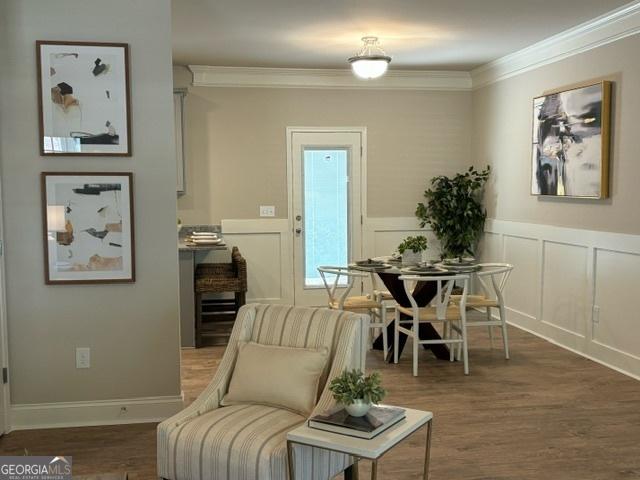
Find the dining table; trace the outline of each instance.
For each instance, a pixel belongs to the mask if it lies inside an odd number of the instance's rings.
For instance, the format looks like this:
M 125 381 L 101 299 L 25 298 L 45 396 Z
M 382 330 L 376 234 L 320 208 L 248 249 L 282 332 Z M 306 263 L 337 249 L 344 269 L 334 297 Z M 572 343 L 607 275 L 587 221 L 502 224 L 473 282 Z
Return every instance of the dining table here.
M 442 276 L 466 273 L 472 273 L 479 270 L 480 266 L 474 263 L 470 263 L 462 267 L 443 264 L 439 264 L 438 273 L 421 273 L 418 265 L 402 265 L 399 261 L 381 260 L 374 259 L 368 261 L 358 262 L 348 266 L 352 269 L 369 272 L 372 276 L 372 283 L 376 285 L 375 276 L 380 279 L 397 304 L 404 307 L 411 308 L 411 304 L 404 286 L 404 281 L 399 278 L 404 275 Z M 411 294 L 419 308 L 428 306 L 437 294 L 437 281 L 433 280 L 416 281 Z M 422 340 L 442 340 L 441 336 L 431 323 L 421 322 L 419 326 L 419 335 Z M 448 347 L 444 344 L 423 344 L 423 348 L 431 351 L 437 359 L 449 361 L 450 355 Z M 389 341 L 389 346 L 386 361 L 391 364 L 393 360 L 395 333 L 394 322 L 390 322 L 386 328 Z M 400 331 L 398 340 L 399 348 L 398 357 L 402 353 L 408 336 Z M 373 349 L 383 351 L 383 345 L 381 333 L 373 342 Z M 401 313 L 401 320 L 407 320 L 412 317 Z

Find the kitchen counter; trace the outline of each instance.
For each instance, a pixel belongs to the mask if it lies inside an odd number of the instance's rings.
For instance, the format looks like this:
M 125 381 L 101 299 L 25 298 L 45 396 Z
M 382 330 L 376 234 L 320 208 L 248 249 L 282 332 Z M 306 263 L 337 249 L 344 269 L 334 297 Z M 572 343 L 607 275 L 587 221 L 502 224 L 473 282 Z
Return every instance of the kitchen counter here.
M 178 240 L 179 264 L 180 306 L 180 325 L 181 343 L 182 347 L 195 347 L 195 304 L 194 281 L 196 265 L 206 258 L 208 253 L 214 251 L 224 251 L 228 250 L 227 245 L 189 245 L 185 243 L 184 238 L 190 233 L 194 231 L 205 231 L 218 233 L 219 237 L 223 238 L 220 231 L 220 226 L 214 225 L 190 225 L 181 227 Z

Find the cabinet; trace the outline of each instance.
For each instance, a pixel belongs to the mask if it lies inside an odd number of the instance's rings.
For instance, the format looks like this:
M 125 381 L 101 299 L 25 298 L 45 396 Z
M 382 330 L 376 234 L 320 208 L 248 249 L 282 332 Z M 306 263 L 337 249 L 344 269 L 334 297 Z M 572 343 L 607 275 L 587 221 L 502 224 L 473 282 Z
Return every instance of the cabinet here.
M 173 95 L 174 105 L 174 117 L 176 157 L 177 181 L 176 188 L 178 194 L 184 194 L 186 190 L 185 153 L 185 114 L 184 116 L 186 90 L 175 90 Z

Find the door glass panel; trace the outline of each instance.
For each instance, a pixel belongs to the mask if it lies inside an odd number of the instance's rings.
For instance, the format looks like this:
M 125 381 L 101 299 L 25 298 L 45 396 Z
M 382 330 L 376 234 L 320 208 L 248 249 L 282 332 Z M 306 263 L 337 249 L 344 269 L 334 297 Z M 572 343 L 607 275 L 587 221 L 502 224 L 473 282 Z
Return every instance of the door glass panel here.
M 322 287 L 322 280 L 317 270 L 318 266 L 347 266 L 349 254 L 348 205 L 348 149 L 318 149 L 304 148 L 303 153 L 303 202 L 304 208 L 303 225 L 304 245 L 305 287 Z

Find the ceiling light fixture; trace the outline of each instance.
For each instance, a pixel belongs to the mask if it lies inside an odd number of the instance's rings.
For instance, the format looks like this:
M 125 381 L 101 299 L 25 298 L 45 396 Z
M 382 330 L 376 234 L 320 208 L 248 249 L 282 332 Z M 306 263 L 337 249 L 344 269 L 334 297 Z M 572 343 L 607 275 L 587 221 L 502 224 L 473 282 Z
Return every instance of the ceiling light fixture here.
M 391 61 L 391 57 L 386 54 L 379 44 L 378 37 L 372 36 L 366 36 L 361 39 L 365 43 L 358 54 L 348 59 L 349 62 L 355 75 L 364 79 L 372 79 L 380 77 L 387 71 L 388 65 Z

